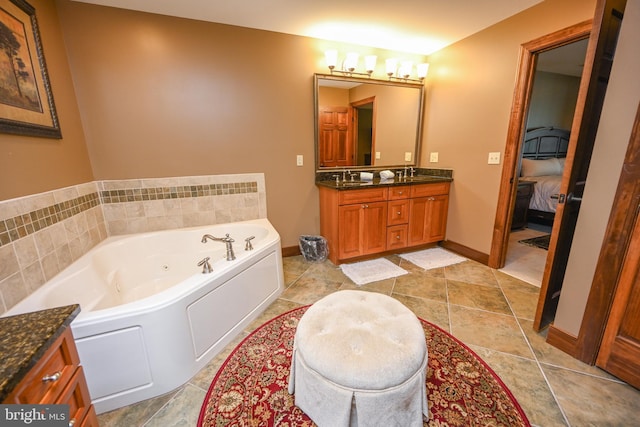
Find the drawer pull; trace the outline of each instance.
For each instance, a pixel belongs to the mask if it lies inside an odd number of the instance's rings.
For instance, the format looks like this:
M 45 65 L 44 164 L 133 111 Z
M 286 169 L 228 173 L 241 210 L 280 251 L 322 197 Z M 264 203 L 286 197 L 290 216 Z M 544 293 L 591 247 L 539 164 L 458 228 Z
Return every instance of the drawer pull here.
M 370 207 L 366 204 L 363 204 L 362 207 L 364 209 L 368 208 Z
M 74 418 L 70 420 L 68 425 L 70 426 L 68 427 L 73 427 L 76 423 L 76 419 Z
M 51 375 L 46 375 L 42 378 L 42 382 L 54 382 L 58 380 L 59 380 L 62 375 L 63 374 L 59 371 L 58 371 Z
M 431 201 L 435 201 L 435 198 L 433 197 L 429 197 L 428 200 Z

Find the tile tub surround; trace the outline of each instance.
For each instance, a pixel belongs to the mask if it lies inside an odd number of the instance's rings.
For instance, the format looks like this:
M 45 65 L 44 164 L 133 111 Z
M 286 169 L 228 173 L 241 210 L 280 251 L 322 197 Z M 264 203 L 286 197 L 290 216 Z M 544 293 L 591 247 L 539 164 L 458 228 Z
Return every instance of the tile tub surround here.
M 267 218 L 264 174 L 237 174 L 147 179 L 98 181 L 0 202 L 0 315 L 34 291 L 108 236 L 263 218 Z

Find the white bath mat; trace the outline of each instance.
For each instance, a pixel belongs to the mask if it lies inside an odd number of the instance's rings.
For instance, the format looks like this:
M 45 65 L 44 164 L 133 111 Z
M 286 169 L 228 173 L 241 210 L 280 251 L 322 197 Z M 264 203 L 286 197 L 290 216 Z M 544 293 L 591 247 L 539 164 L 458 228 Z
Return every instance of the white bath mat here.
M 410 253 L 401 254 L 400 257 L 426 270 L 443 267 L 459 263 L 467 260 L 467 259 L 438 247 Z
M 407 274 L 408 272 L 385 258 L 374 259 L 374 260 L 359 262 L 351 264 L 342 264 L 340 268 L 352 281 L 358 285 L 363 285 L 371 282 L 383 280 Z

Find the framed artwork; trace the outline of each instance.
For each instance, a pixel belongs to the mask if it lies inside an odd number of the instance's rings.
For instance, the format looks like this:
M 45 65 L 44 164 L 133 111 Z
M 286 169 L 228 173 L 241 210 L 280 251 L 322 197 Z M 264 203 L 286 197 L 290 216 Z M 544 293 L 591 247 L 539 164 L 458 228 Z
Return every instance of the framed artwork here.
M 5 133 L 53 138 L 62 138 L 44 58 L 34 7 L 23 0 L 0 0 L 0 132 Z

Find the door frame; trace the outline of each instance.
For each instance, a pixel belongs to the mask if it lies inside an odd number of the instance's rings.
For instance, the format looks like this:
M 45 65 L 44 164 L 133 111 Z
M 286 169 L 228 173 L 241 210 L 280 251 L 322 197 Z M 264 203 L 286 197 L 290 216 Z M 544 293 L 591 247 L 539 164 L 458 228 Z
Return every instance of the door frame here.
M 521 45 L 519 54 L 518 69 L 516 77 L 516 83 L 508 128 L 499 193 L 490 252 L 487 266 L 498 269 L 504 267 L 506 258 L 517 188 L 517 175 L 526 125 L 527 114 L 530 103 L 536 63 L 538 54 L 559 47 L 590 37 L 593 21 L 590 19 L 541 37 Z M 584 103 L 584 98 L 578 97 L 576 109 L 580 107 L 579 103 Z

